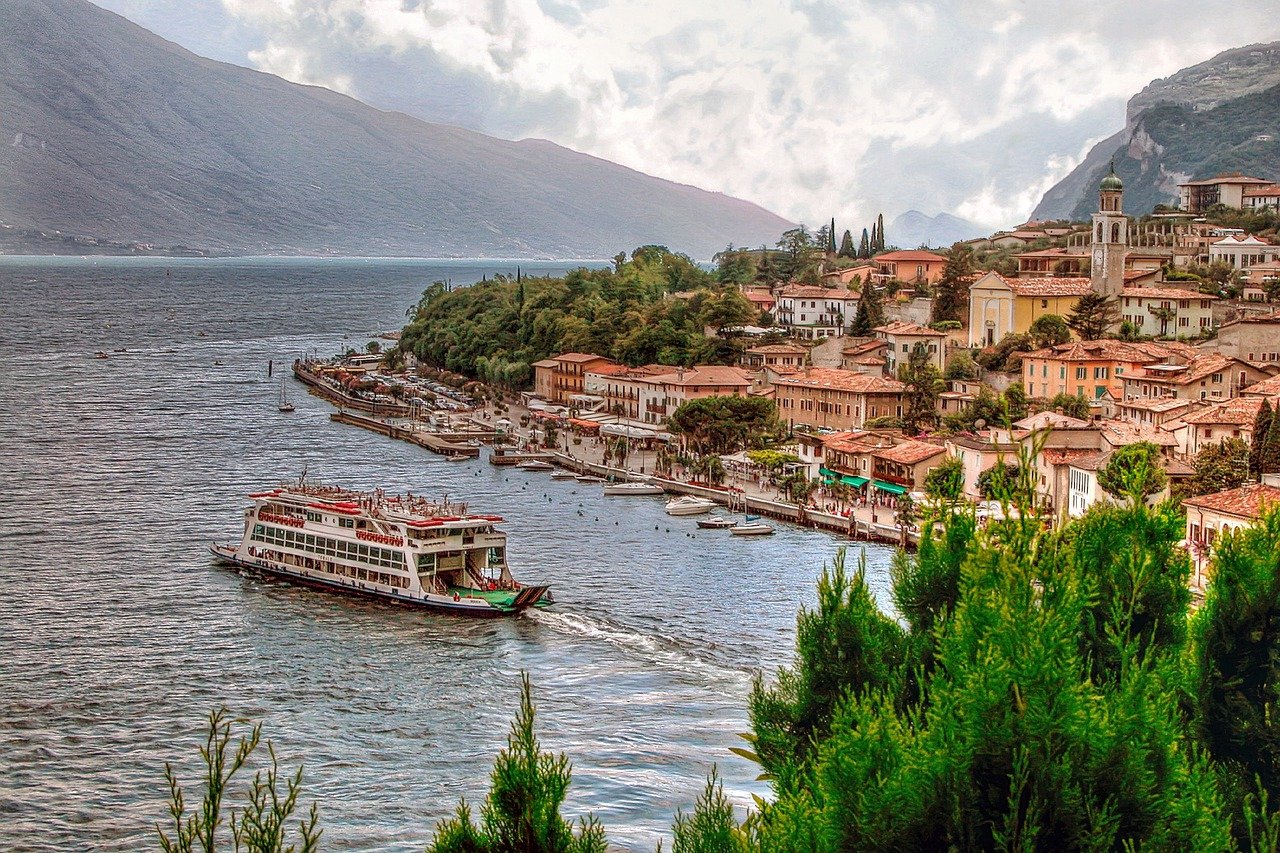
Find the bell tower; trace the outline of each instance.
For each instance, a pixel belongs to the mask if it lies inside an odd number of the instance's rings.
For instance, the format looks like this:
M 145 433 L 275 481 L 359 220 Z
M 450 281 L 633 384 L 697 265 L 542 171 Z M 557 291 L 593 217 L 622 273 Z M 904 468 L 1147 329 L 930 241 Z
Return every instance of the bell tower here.
M 1123 286 L 1124 274 L 1124 262 L 1128 236 L 1128 220 L 1122 211 L 1123 184 L 1115 173 L 1113 161 L 1109 174 L 1101 181 L 1099 190 L 1100 200 L 1099 209 L 1092 217 L 1093 229 L 1091 243 L 1091 282 L 1093 291 L 1118 300 Z

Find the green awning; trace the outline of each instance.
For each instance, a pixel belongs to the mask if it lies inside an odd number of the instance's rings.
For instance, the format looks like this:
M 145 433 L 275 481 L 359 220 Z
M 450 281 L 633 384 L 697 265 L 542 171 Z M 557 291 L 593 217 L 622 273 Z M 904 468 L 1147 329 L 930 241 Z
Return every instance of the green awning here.
M 843 474 L 824 467 L 820 467 L 819 472 L 822 476 L 826 484 L 837 481 L 855 488 L 860 488 L 868 482 L 868 478 Z
M 883 491 L 898 495 L 904 494 L 908 489 L 904 486 L 877 480 L 873 482 L 874 487 Z

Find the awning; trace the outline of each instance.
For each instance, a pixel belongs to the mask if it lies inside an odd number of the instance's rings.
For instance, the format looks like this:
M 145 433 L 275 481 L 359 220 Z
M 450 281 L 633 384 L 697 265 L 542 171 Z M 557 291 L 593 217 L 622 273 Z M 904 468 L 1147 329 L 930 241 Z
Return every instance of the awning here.
M 908 489 L 904 486 L 877 480 L 873 482 L 874 487 L 883 491 L 898 495 L 904 494 Z
M 855 488 L 860 488 L 868 482 L 868 478 L 843 474 L 820 466 L 819 472 L 828 484 L 837 481 Z
M 571 418 L 570 423 L 572 426 L 588 430 L 596 430 L 600 428 L 600 424 L 598 422 L 586 420 L 578 418 Z

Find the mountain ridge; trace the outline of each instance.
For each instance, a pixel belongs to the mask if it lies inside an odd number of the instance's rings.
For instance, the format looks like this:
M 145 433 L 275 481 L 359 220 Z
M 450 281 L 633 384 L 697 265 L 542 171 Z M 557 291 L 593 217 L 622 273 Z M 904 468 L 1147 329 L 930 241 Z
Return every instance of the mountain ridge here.
M 375 107 L 321 87 L 290 83 L 275 76 L 199 56 L 85 0 L 12 0 L 0 7 L 0 59 L 7 68 L 0 87 L 0 174 L 0 219 L 9 231 L 62 232 L 111 242 L 180 245 L 219 253 L 262 254 L 604 257 L 648 243 L 659 243 L 706 259 L 729 242 L 750 245 L 773 240 L 791 223 L 749 202 L 658 178 L 536 138 L 509 141 Z
M 1031 215 L 1035 219 L 1086 219 L 1096 206 L 1095 189 L 1112 161 L 1125 184 L 1125 210 L 1137 214 L 1149 213 L 1156 204 L 1176 204 L 1179 182 L 1208 177 L 1225 170 L 1251 171 L 1259 177 L 1280 181 L 1280 90 L 1280 41 L 1234 48 L 1148 84 L 1127 102 L 1125 128 L 1096 144 L 1077 167 L 1046 192 Z M 1271 143 L 1260 142 L 1257 137 L 1273 135 Z

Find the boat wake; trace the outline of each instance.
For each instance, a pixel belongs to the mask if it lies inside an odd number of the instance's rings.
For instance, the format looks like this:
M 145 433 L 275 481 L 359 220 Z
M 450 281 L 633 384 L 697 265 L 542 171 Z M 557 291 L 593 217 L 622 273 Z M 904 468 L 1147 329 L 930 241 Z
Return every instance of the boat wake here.
M 591 641 L 602 641 L 649 664 L 680 672 L 691 673 L 747 683 L 755 671 L 733 661 L 728 653 L 713 644 L 700 644 L 661 634 L 640 631 L 613 620 L 574 613 L 535 610 L 526 612 L 526 616 L 564 634 Z

